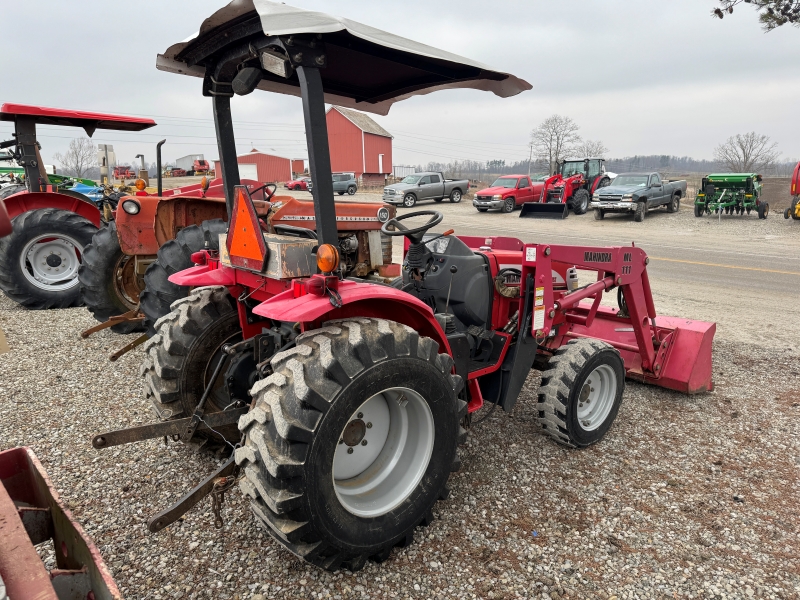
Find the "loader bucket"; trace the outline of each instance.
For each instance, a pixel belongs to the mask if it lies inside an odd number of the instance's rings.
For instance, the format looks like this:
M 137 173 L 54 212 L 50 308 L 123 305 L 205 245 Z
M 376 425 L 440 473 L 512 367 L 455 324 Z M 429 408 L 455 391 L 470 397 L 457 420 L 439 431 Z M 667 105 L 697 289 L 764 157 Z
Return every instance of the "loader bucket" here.
M 567 218 L 569 210 L 567 203 L 548 203 L 530 202 L 523 204 L 519 216 L 521 218 L 538 218 L 561 219 Z

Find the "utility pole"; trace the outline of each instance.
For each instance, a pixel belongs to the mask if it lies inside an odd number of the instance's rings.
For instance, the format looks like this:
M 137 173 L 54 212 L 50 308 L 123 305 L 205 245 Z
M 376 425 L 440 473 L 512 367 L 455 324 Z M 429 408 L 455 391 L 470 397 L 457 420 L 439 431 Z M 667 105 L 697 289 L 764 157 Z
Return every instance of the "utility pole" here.
M 532 149 L 532 141 L 529 145 L 529 149 L 530 149 L 529 153 L 528 170 L 528 177 L 530 178 L 531 173 L 531 169 Z

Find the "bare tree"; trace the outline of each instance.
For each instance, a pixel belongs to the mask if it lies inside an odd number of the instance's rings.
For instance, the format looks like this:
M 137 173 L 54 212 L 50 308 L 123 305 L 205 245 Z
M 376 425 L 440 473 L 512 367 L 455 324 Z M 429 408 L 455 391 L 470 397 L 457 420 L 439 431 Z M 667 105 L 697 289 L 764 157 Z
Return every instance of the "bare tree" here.
M 597 158 L 603 158 L 609 151 L 607 147 L 600 141 L 586 140 L 580 140 L 575 146 L 573 150 L 572 155 L 578 158 L 588 158 L 592 157 Z
M 551 173 L 556 163 L 565 158 L 573 152 L 574 148 L 582 140 L 577 132 L 580 128 L 571 118 L 558 115 L 552 115 L 531 132 L 531 141 L 534 151 L 540 159 L 547 159 Z
M 769 136 L 757 134 L 753 132 L 743 134 L 738 134 L 729 138 L 722 144 L 716 147 L 714 151 L 714 159 L 732 172 L 747 173 L 764 171 L 772 167 L 781 154 L 777 149 L 777 143 L 770 143 Z
M 66 174 L 78 177 L 83 178 L 89 170 L 97 164 L 97 148 L 89 138 L 77 138 L 70 141 L 68 151 L 64 154 L 56 153 L 54 157 Z
M 744 3 L 750 4 L 759 12 L 759 19 L 765 31 L 770 31 L 788 23 L 800 27 L 800 0 L 718 0 L 719 6 L 711 11 L 712 17 L 723 19 L 726 14 L 732 14 L 735 6 Z

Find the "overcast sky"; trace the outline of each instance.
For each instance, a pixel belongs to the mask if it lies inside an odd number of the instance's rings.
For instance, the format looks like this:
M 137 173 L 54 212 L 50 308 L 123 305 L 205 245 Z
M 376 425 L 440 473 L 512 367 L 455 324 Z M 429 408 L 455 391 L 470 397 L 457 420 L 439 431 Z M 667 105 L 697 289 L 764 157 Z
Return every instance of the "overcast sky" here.
M 554 112 L 574 118 L 585 138 L 603 140 L 613 157 L 658 153 L 711 159 L 714 147 L 728 136 L 753 130 L 775 139 L 785 159 L 800 157 L 797 113 L 800 99 L 800 30 L 788 27 L 766 34 L 761 31 L 755 11 L 744 6 L 721 22 L 708 16 L 715 0 L 544 0 L 506 1 L 449 0 L 431 1 L 293 0 L 290 4 L 343 16 L 477 60 L 528 80 L 534 88 L 508 100 L 474 90 L 443 91 L 397 103 L 387 117 L 373 117 L 394 136 L 394 164 L 424 164 L 428 161 L 526 159 L 531 129 Z M 201 80 L 156 71 L 155 55 L 192 34 L 224 2 L 209 0 L 115 2 L 107 0 L 4 2 L 0 55 L 4 66 L 0 82 L 0 101 L 149 116 L 160 125 L 144 133 L 96 132 L 94 142 L 114 144 L 119 162 L 132 162 L 135 154 L 144 153 L 148 162 L 155 159 L 155 142 L 166 137 L 165 159 L 198 152 L 216 158 L 210 99 L 201 96 Z M 257 91 L 246 97 L 233 99 L 238 152 L 254 148 L 292 157 L 306 157 L 300 99 Z M 41 127 L 39 138 L 45 163 L 83 132 L 71 128 Z M 0 138 L 9 139 L 12 125 L 1 123 Z

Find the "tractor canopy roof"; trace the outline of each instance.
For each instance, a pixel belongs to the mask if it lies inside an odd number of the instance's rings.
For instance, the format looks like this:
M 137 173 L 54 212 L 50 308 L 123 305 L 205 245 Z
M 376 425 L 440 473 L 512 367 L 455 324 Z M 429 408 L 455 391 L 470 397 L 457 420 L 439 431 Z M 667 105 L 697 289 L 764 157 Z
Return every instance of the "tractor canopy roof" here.
M 198 33 L 183 41 L 172 45 L 157 57 L 157 69 L 205 78 L 204 91 L 208 96 L 209 79 L 229 81 L 245 66 L 263 66 L 264 60 L 290 56 L 293 62 L 301 49 L 324 48 L 320 72 L 327 103 L 385 115 L 396 101 L 442 89 L 471 88 L 489 91 L 501 97 L 513 96 L 532 87 L 529 83 L 510 74 L 494 70 L 483 64 L 347 19 L 264 0 L 234 0 L 203 21 Z M 300 96 L 298 75 L 289 69 L 289 76 L 285 78 L 270 71 L 264 66 L 257 89 Z
M 9 121 L 15 121 L 17 117 L 32 117 L 37 124 L 80 127 L 85 129 L 90 137 L 96 129 L 131 131 L 140 131 L 155 126 L 155 121 L 145 118 L 53 108 L 10 103 L 4 103 L 0 108 L 0 120 Z

